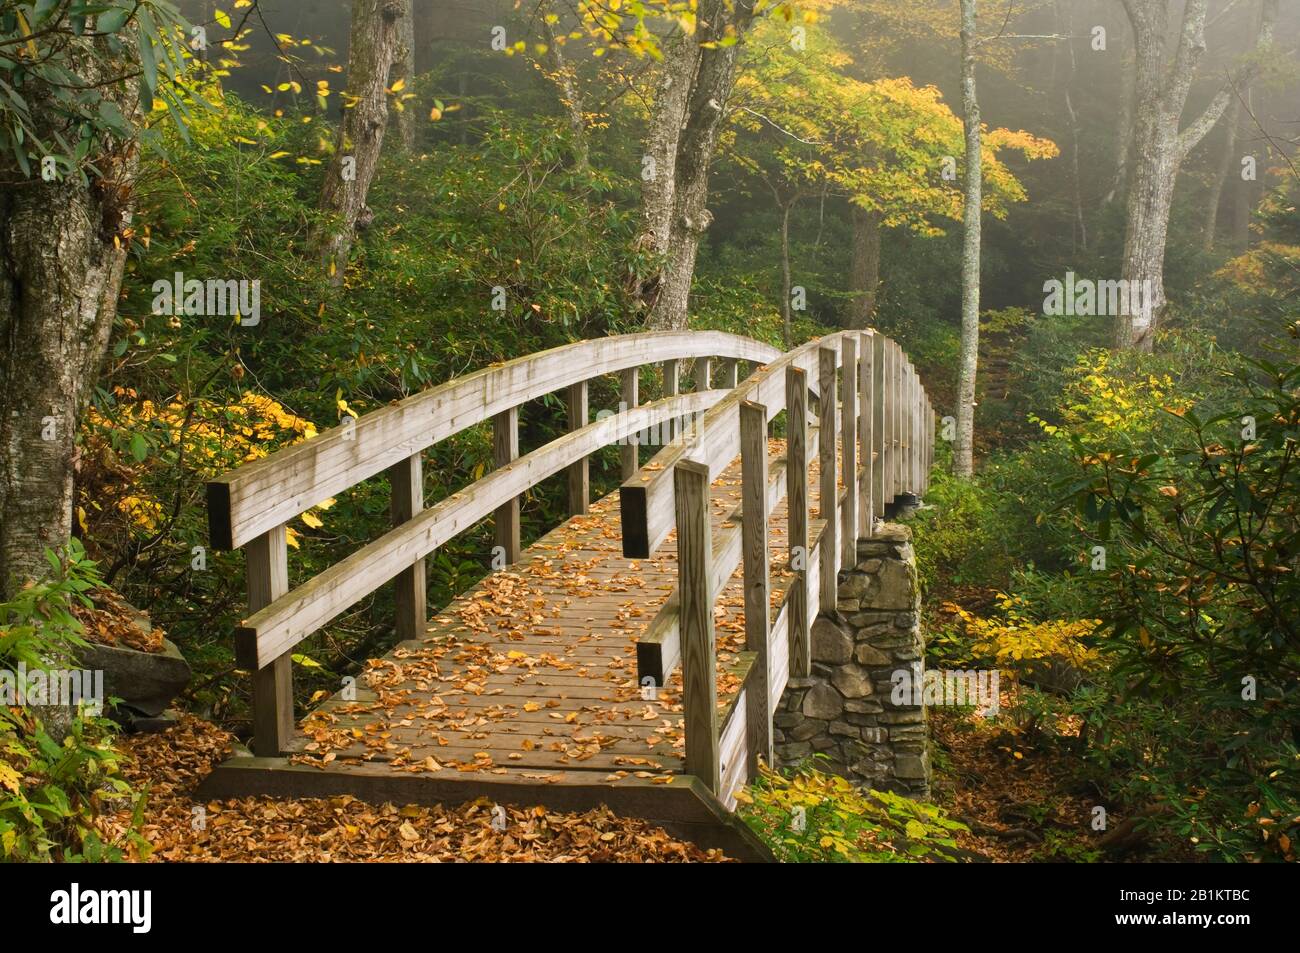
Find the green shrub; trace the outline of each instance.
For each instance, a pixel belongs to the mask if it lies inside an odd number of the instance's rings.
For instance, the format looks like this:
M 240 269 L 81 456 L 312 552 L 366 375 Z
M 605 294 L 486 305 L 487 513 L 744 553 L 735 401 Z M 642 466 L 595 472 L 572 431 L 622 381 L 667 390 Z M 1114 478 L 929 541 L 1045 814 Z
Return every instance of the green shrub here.
M 136 799 L 135 825 L 126 837 L 144 849 L 147 845 L 137 834 L 143 802 L 118 775 L 119 756 L 112 747 L 113 731 L 110 721 L 81 711 L 72 714 L 70 723 L 62 731 L 46 724 L 47 710 L 0 704 L 0 858 L 9 861 L 121 861 L 125 845 L 104 839 L 97 824 L 100 816 Z M 13 672 L 20 664 L 28 670 L 72 667 L 75 647 L 86 644 L 80 637 L 81 626 L 69 610 L 74 601 L 89 605 L 85 593 L 100 584 L 94 565 L 74 539 L 64 559 L 48 554 L 55 574 L 50 580 L 21 589 L 11 601 L 0 603 L 0 668 Z
M 740 817 L 765 841 L 779 859 L 786 862 L 897 862 L 958 859 L 963 856 L 954 839 L 955 832 L 966 831 L 966 826 L 946 818 L 941 808 L 884 791 L 862 791 L 840 776 L 819 772 L 811 762 L 784 774 L 765 769 L 757 782 L 738 794 Z

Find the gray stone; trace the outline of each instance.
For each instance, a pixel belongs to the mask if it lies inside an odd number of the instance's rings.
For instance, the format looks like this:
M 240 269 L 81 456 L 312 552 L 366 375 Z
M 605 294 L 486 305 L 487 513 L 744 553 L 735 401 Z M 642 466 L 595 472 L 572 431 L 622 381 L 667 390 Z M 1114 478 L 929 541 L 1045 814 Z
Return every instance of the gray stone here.
M 902 755 L 895 757 L 894 766 L 894 774 L 901 779 L 925 779 L 928 775 L 928 759 L 923 756 Z
M 865 644 L 858 644 L 854 650 L 854 656 L 859 665 L 880 667 L 892 665 L 893 660 L 890 656 L 871 645 Z
M 853 641 L 851 635 L 828 617 L 820 614 L 815 621 L 811 630 L 812 657 L 815 662 L 823 662 L 836 665 L 849 661 L 853 652 Z
M 859 737 L 859 730 L 854 726 L 842 721 L 832 721 L 829 730 L 832 735 L 855 737 Z
M 84 669 L 103 672 L 105 698 L 118 697 L 124 707 L 149 716 L 156 716 L 162 713 L 188 682 L 192 674 L 190 667 L 174 643 L 164 638 L 162 653 L 148 653 L 125 647 L 91 643 L 77 652 L 78 664 Z
M 873 693 L 869 672 L 856 665 L 850 663 L 838 667 L 831 677 L 832 683 L 845 698 L 854 699 L 864 697 Z
M 783 761 L 789 762 L 793 762 L 806 757 L 812 754 L 813 749 L 810 743 L 804 742 L 799 742 L 785 745 L 781 750 L 780 755 Z
M 819 721 L 810 719 L 806 719 L 798 725 L 790 730 L 789 737 L 794 741 L 804 741 L 808 740 L 821 731 L 825 729 L 825 724 Z
M 838 717 L 843 709 L 843 702 L 838 692 L 829 685 L 825 684 L 818 684 L 813 687 L 804 698 L 802 708 L 803 714 L 809 717 L 824 719 L 830 719 Z

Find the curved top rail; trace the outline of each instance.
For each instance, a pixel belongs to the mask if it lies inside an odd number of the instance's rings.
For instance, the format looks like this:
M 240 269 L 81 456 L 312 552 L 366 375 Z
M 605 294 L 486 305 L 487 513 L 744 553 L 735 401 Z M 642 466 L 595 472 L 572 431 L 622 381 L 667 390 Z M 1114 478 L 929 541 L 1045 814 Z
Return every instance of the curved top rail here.
M 489 367 L 412 396 L 220 476 L 207 484 L 210 545 L 218 549 L 236 549 L 326 499 L 458 432 L 530 400 L 601 375 L 655 362 L 694 358 L 718 357 L 767 363 L 781 356 L 780 350 L 748 338 L 717 331 L 669 331 L 615 336 L 565 345 Z
M 687 460 L 707 465 L 711 481 L 740 452 L 739 415 L 742 403 L 749 401 L 767 406 L 770 417 L 786 409 L 785 372 L 790 367 L 800 368 L 814 378 L 820 348 L 833 347 L 839 362 L 839 341 L 847 335 L 873 335 L 875 330 L 833 332 L 780 355 L 743 381 L 704 415 L 700 432 L 689 441 L 668 446 L 661 451 L 641 470 L 622 484 L 619 490 L 624 556 L 631 558 L 649 558 L 674 527 L 673 467 L 679 462 Z M 809 381 L 809 388 L 816 392 L 818 385 L 815 379 Z

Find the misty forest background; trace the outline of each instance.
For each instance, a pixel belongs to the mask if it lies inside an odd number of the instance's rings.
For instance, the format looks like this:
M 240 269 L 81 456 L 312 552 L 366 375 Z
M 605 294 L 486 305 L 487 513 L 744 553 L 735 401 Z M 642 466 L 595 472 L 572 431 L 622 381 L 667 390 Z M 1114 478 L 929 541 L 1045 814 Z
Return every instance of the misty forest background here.
M 0 651 L 47 658 L 63 624 L 30 624 L 93 585 L 114 588 L 177 642 L 196 672 L 179 705 L 239 737 L 249 734 L 248 673 L 236 669 L 231 635 L 245 609 L 243 559 L 208 549 L 204 479 L 456 375 L 570 341 L 683 323 L 793 345 L 842 327 L 877 327 L 905 348 L 953 436 L 973 410 L 970 477 L 945 438 L 927 504 L 911 520 L 925 591 L 931 667 L 1002 667 L 1007 706 L 995 720 L 965 710 L 933 712 L 937 805 L 981 838 L 979 850 L 1008 859 L 1294 860 L 1300 825 L 1300 491 L 1296 455 L 1300 415 L 1299 8 L 1288 0 L 1213 0 L 1204 14 L 1204 48 L 1174 113 L 1175 133 L 1211 109 L 1213 121 L 1179 161 L 1158 161 L 1140 85 L 1155 54 L 1162 97 L 1173 94 L 1184 14 L 1197 0 L 985 0 L 970 53 L 983 125 L 983 207 L 977 302 L 962 278 L 966 145 L 958 0 L 824 0 L 765 6 L 739 20 L 731 3 L 649 4 L 640 38 L 633 4 L 414 0 L 408 47 L 368 99 L 347 65 L 363 0 L 186 0 L 179 13 L 207 30 L 208 47 L 140 122 L 136 172 L 109 182 L 134 215 L 112 238 L 125 256 L 104 354 L 91 360 L 67 501 L 71 546 L 48 565 L 38 531 L 4 542 Z M 645 176 L 683 41 L 734 53 L 734 72 L 699 139 L 711 224 L 688 240 L 653 235 L 654 187 Z M 66 792 L 66 813 L 0 807 L 0 822 L 32 856 L 119 855 L 98 825 L 93 765 L 111 759 L 116 737 L 108 727 L 78 726 L 82 765 L 57 777 L 30 712 L 3 729 L 32 755 L 9 770 Z M 1149 336 L 1137 340 L 1121 316 L 1044 314 L 1045 282 L 1135 276 L 1125 237 L 1152 182 L 1173 189 L 1157 272 L 1167 299 Z M 388 487 L 379 477 L 292 522 L 291 585 L 309 578 L 388 528 Z M 294 659 L 299 712 L 392 643 L 392 606 L 382 591 L 303 644 Z M 260 281 L 260 322 L 155 313 L 153 283 L 185 278 Z M 441 607 L 488 572 L 494 540 L 489 519 L 429 559 L 430 602 Z M 425 469 L 429 501 L 468 485 L 492 467 L 491 429 L 484 425 L 431 448 Z M 349 196 L 337 178 L 339 124 L 378 101 L 385 133 L 368 189 Z M 871 837 L 828 812 L 806 837 L 773 836 L 792 859 L 853 859 Z M 525 545 L 565 518 L 563 474 L 532 491 L 522 506 Z M 554 396 L 521 411 L 524 450 L 559 435 L 562 416 Z M 980 321 L 974 399 L 962 401 L 963 307 Z M 619 485 L 616 449 L 592 459 L 594 497 Z M 19 222 L 5 197 L 6 247 L 46 240 Z M 820 804 L 851 797 L 809 768 L 801 776 Z M 592 409 L 618 408 L 614 383 L 593 380 Z M 1141 45 L 1133 23 L 1159 9 L 1168 20 Z M 8 79 L 24 62 L 14 45 L 0 47 Z M 699 246 L 681 288 L 683 244 Z M 1098 803 L 1112 816 L 1106 832 L 1091 825 Z M 8 351 L 6 391 L 24 361 Z M 25 178 L 7 154 L 6 181 Z

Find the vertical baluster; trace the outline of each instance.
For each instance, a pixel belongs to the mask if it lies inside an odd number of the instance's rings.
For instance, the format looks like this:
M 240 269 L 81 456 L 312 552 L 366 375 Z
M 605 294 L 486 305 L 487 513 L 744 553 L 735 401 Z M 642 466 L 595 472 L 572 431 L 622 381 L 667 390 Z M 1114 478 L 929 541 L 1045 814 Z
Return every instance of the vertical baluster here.
M 703 357 L 695 359 L 693 388 L 696 393 L 710 390 L 712 386 L 711 381 L 712 357 Z
M 678 396 L 680 392 L 680 361 L 675 359 L 663 362 L 662 366 L 663 384 L 663 395 L 667 397 Z M 661 429 L 665 445 L 674 439 L 678 429 L 676 419 L 671 419 L 664 422 Z
M 568 508 L 570 515 L 587 514 L 589 506 L 589 459 L 585 456 L 568 467 Z M 572 385 L 568 388 L 566 397 L 568 429 L 572 432 L 588 425 L 588 383 L 584 381 Z
M 401 571 L 394 579 L 395 617 L 395 631 L 399 641 L 423 638 L 427 624 L 426 603 L 426 576 L 425 559 L 421 558 Z M 422 454 L 415 454 L 389 468 L 391 490 L 390 517 L 392 525 L 397 526 L 411 519 L 424 508 Z
M 871 537 L 873 518 L 873 499 L 872 494 L 873 454 L 872 430 L 874 409 L 872 403 L 873 372 L 874 360 L 873 334 L 868 332 L 859 336 L 859 371 L 858 382 L 859 404 L 858 412 L 859 478 L 857 482 L 858 502 L 858 522 L 856 535 L 860 539 Z
M 620 399 L 624 410 L 630 411 L 639 405 L 639 367 L 624 369 L 620 374 Z M 626 480 L 634 476 L 639 468 L 638 448 L 639 438 L 634 432 L 628 436 L 620 448 L 621 468 L 622 479 Z
M 253 668 L 252 695 L 254 751 L 258 756 L 273 757 L 285 753 L 292 735 L 294 719 L 291 653 L 287 652 L 261 668 L 256 666 L 257 648 L 250 635 L 237 635 L 237 650 L 241 663 Z M 250 541 L 245 547 L 249 616 L 273 602 L 288 591 L 287 546 L 286 527 L 281 524 Z
M 722 386 L 728 389 L 733 389 L 738 386 L 739 361 L 734 358 L 723 358 L 721 364 Z
M 789 366 L 786 373 L 788 517 L 787 541 L 790 566 L 793 574 L 788 600 L 789 677 L 809 677 L 811 664 L 808 591 L 809 545 L 808 512 L 808 465 L 807 390 L 806 373 L 802 368 Z
M 885 476 L 886 466 L 886 383 L 887 357 L 886 338 L 877 332 L 872 338 L 873 376 L 872 383 L 872 439 L 873 461 L 871 493 L 874 517 L 883 520 L 886 488 Z
M 512 564 L 518 561 L 521 552 L 520 537 L 520 502 L 518 496 L 496 508 L 494 519 L 495 544 L 503 550 L 506 564 Z M 518 421 L 518 407 L 496 414 L 493 419 L 493 433 L 494 465 L 499 468 L 519 458 Z
M 768 765 L 772 764 L 772 728 L 769 694 L 771 675 L 769 652 L 770 632 L 770 590 L 768 528 L 768 487 L 767 407 L 745 400 L 740 407 L 740 440 L 742 463 L 742 528 L 743 578 L 746 648 L 756 655 L 746 687 L 747 704 L 746 719 L 748 733 L 749 775 L 755 776 L 759 757 Z
M 840 526 L 841 566 L 852 566 L 856 561 L 856 552 L 858 492 L 857 445 L 858 431 L 858 402 L 857 335 L 847 334 L 841 338 L 841 374 L 840 383 L 841 427 L 841 470 L 845 487 Z
M 681 652 L 685 748 L 684 765 L 686 773 L 698 777 L 714 794 L 720 789 L 720 776 L 713 601 L 710 585 L 712 548 L 709 507 L 709 476 L 707 466 L 690 461 L 681 461 L 674 466 L 674 482 L 678 556 L 679 624 Z
M 819 516 L 824 522 L 819 551 L 819 587 L 821 612 L 832 612 L 837 602 L 838 529 L 837 448 L 836 377 L 837 355 L 835 347 L 820 347 L 819 352 L 819 446 L 820 480 Z

